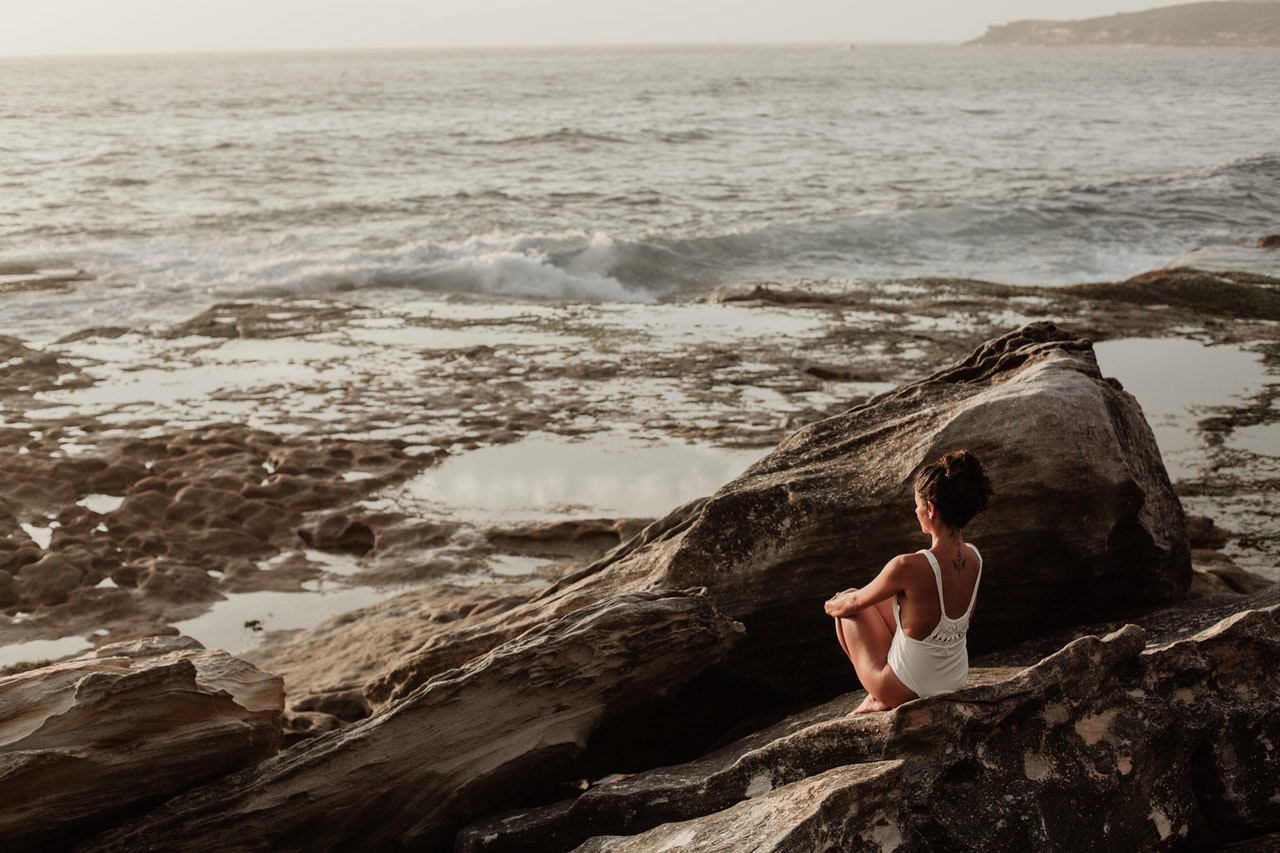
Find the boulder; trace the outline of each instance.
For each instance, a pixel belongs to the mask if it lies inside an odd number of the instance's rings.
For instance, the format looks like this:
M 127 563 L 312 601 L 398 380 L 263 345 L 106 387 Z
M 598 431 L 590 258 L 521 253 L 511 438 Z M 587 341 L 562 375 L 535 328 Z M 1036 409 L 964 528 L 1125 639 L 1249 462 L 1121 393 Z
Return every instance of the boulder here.
M 254 763 L 278 751 L 284 696 L 282 681 L 220 651 L 206 650 L 191 638 L 159 637 L 107 646 L 80 657 L 0 678 L 0 836 L 4 850 L 63 849 L 123 815 Z
M 1006 646 L 1055 627 L 1083 624 L 1185 597 L 1192 577 L 1185 519 L 1149 428 L 1135 399 L 1100 373 L 1090 343 L 1046 323 L 1036 323 L 982 345 L 963 362 L 800 430 L 713 496 L 686 504 L 598 561 L 522 605 L 432 638 L 366 685 L 366 694 L 375 706 L 408 694 L 431 677 L 481 654 L 528 628 L 623 591 L 706 586 L 722 612 L 746 625 L 748 637 L 718 669 L 723 678 L 748 688 L 786 696 L 839 692 L 853 678 L 821 605 L 833 592 L 868 582 L 891 556 L 927 546 L 913 513 L 912 478 L 918 466 L 954 448 L 971 448 L 986 462 L 997 493 L 989 510 L 968 532 L 985 557 L 984 577 L 969 642 L 975 651 Z
M 600 722 L 677 688 L 722 657 L 741 634 L 741 627 L 717 613 L 705 594 L 695 593 L 638 593 L 606 599 L 535 629 L 462 668 L 434 678 L 407 697 L 367 719 L 303 742 L 269 761 L 173 800 L 135 823 L 109 833 L 83 849 L 96 851 L 258 849 L 309 851 L 319 849 L 448 849 L 458 829 L 470 820 L 554 782 L 569 762 L 580 756 Z
M 1032 666 L 976 670 L 966 691 L 910 702 L 891 712 L 845 717 L 862 694 L 846 696 L 804 712 L 688 763 L 599 784 L 570 801 L 487 817 L 461 831 L 455 849 L 461 853 L 509 851 L 680 851 L 943 850 L 1118 850 L 1195 849 L 1280 830 L 1276 779 L 1280 777 L 1280 675 L 1272 664 L 1280 650 L 1280 584 L 1235 604 L 1243 609 L 1196 631 L 1198 617 L 1219 614 L 1226 604 L 1206 605 L 1202 614 L 1180 608 L 1152 621 L 1150 630 L 1131 623 L 1107 635 L 1080 637 Z
M 85 573 L 83 568 L 71 560 L 56 554 L 46 554 L 37 561 L 24 566 L 16 573 L 22 600 L 43 605 L 63 603 L 80 584 Z

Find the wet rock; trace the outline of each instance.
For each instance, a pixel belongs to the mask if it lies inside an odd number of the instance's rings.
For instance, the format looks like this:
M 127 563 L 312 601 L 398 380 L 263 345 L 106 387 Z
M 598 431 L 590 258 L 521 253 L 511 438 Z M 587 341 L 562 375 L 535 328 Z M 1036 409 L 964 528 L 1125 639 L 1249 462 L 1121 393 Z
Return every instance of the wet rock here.
M 6 570 L 0 569 L 0 607 L 7 607 L 13 604 L 18 600 L 18 596 L 13 575 Z
M 147 560 L 140 568 L 138 589 L 150 597 L 175 603 L 198 602 L 213 600 L 219 597 L 213 579 L 201 568 L 183 563 L 164 559 Z
M 121 816 L 265 758 L 279 749 L 283 682 L 221 652 L 208 651 L 187 638 L 156 638 L 108 646 L 79 658 L 0 678 L 0 795 L 6 806 L 0 813 L 0 836 L 5 850 L 67 849 Z
M 1177 261 L 1181 266 L 1143 273 L 1123 282 L 1072 285 L 1062 288 L 1065 294 L 1113 303 L 1127 303 L 1152 307 L 1171 306 L 1210 316 L 1218 316 L 1272 320 L 1280 319 L 1280 268 L 1273 255 L 1250 248 L 1238 248 L 1231 251 L 1206 249 L 1185 255 Z M 1259 270 L 1260 274 L 1233 272 L 1204 272 L 1205 269 Z
M 217 338 L 272 339 L 298 336 L 320 330 L 326 325 L 347 316 L 348 308 L 334 303 L 319 304 L 312 300 L 285 298 L 273 306 L 246 301 L 220 304 L 187 321 L 172 326 L 165 335 L 174 338 L 197 336 Z
M 85 382 L 78 371 L 56 353 L 30 348 L 17 338 L 0 335 L 0 362 L 4 363 L 5 369 L 0 375 L 0 391 L 7 395 L 15 393 L 26 395 L 49 390 L 65 383 L 73 387 Z
M 536 789 L 585 749 L 589 736 L 603 720 L 682 683 L 719 658 L 740 635 L 740 627 L 716 613 L 707 597 L 698 594 L 650 593 L 611 598 L 540 627 L 463 668 L 434 679 L 412 695 L 368 719 L 308 741 L 260 765 L 175 799 L 133 824 L 105 836 L 84 850 L 204 850 L 256 846 L 277 850 L 350 849 L 446 849 L 460 826 L 516 795 Z
M 299 535 L 307 546 L 327 551 L 365 555 L 374 550 L 377 542 L 377 537 L 373 528 L 363 520 L 353 519 L 345 513 L 337 513 L 324 518 L 312 529 L 299 529 Z
M 1047 324 L 1035 324 L 987 343 L 953 367 L 801 430 L 715 495 L 679 508 L 612 553 L 530 601 L 488 620 L 475 620 L 431 641 L 370 682 L 365 692 L 376 706 L 406 694 L 428 678 L 484 652 L 518 632 L 619 591 L 707 586 L 725 614 L 746 624 L 749 639 L 719 669 L 733 682 L 782 694 L 834 692 L 851 677 L 820 606 L 833 591 L 867 583 L 891 556 L 925 546 L 912 511 L 911 479 L 917 466 L 953 448 L 968 447 L 986 461 L 997 493 L 987 516 L 970 529 L 986 560 L 982 594 L 969 639 L 975 651 L 1014 644 L 1040 632 L 1187 596 L 1191 575 L 1185 520 L 1149 428 L 1133 398 L 1099 372 L 1090 343 Z
M 25 542 L 10 540 L 0 540 L 0 569 L 11 573 L 17 573 L 24 566 L 37 561 L 43 556 L 44 552 L 39 546 L 29 540 Z
M 83 567 L 64 557 L 54 554 L 47 554 L 38 561 L 26 565 L 19 569 L 16 579 L 21 600 L 41 605 L 55 605 L 66 601 L 69 596 L 80 584 L 85 573 Z
M 29 566 L 25 578 L 15 583 L 14 595 L 33 615 L 20 625 L 0 625 L 0 640 L 54 639 L 74 632 L 87 635 L 104 626 L 134 637 L 160 633 L 172 620 L 197 616 L 199 603 L 216 601 L 222 591 L 295 590 L 318 573 L 314 565 L 288 572 L 260 571 L 255 567 L 285 552 L 301 554 L 305 543 L 298 536 L 313 509 L 332 515 L 349 509 L 372 490 L 407 476 L 429 461 L 406 457 L 402 442 L 286 439 L 239 424 L 215 423 L 205 427 L 138 437 L 138 430 L 99 430 L 92 423 L 45 426 L 42 430 L 0 430 L 0 449 L 6 460 L 0 486 L 0 569 L 16 576 Z M 138 598 L 127 625 L 104 625 L 108 613 L 93 614 L 94 595 L 77 595 L 107 579 Z M 73 369 L 55 357 L 13 344 L 16 357 L 44 364 L 55 378 Z M 269 459 L 274 458 L 297 472 L 287 476 L 288 490 L 270 489 Z M 53 557 L 82 569 L 77 583 L 67 570 L 39 571 L 31 564 Z M 362 532 L 352 529 L 342 546 L 353 551 Z M 101 601 L 118 613 L 118 600 Z M 75 598 L 76 608 L 63 606 Z
M 1187 526 L 1189 546 L 1193 549 L 1206 549 L 1217 550 L 1223 548 L 1232 537 L 1230 533 L 1220 528 L 1213 519 L 1202 516 L 1187 516 Z
M 1203 597 L 1213 595 L 1224 595 L 1233 596 L 1253 594 L 1271 586 L 1273 581 L 1239 567 L 1228 557 L 1215 551 L 1193 551 L 1193 565 L 1194 573 L 1191 593 L 1191 597 Z

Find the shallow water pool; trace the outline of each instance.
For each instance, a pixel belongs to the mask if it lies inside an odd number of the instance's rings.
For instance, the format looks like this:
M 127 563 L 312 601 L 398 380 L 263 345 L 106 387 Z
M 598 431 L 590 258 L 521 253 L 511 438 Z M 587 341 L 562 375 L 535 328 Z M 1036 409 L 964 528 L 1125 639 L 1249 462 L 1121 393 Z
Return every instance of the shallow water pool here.
M 1210 408 L 1242 404 L 1259 391 L 1269 378 L 1260 355 L 1241 347 L 1229 345 L 1206 345 L 1194 340 L 1174 338 L 1150 339 L 1131 338 L 1095 343 L 1094 348 L 1103 375 L 1117 379 L 1137 399 L 1152 429 L 1170 477 L 1174 480 L 1195 475 L 1205 464 L 1204 446 L 1197 425 Z

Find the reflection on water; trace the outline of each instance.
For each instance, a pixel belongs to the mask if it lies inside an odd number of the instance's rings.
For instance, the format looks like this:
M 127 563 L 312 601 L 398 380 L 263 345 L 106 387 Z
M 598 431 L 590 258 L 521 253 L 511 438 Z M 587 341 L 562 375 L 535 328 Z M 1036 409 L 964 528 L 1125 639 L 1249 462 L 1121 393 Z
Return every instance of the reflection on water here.
M 1273 423 L 1248 426 L 1234 429 L 1226 442 L 1227 446 L 1261 455 L 1280 457 L 1280 424 Z
M 1267 376 L 1261 356 L 1239 347 L 1227 345 L 1207 346 L 1193 340 L 1171 339 L 1123 339 L 1096 343 L 1094 347 L 1103 375 L 1119 379 L 1125 389 L 1137 399 L 1154 433 L 1170 477 L 1175 480 L 1193 475 L 1204 465 L 1203 446 L 1195 426 L 1207 407 L 1237 405 L 1259 391 Z
M 173 623 L 180 632 L 199 641 L 208 648 L 224 650 L 232 654 L 242 653 L 257 644 L 265 631 L 310 627 L 328 617 L 373 604 L 391 596 L 396 591 L 382 590 L 371 587 L 349 587 L 309 593 L 267 591 L 227 595 L 226 599 L 215 604 L 210 611 L 192 619 Z
M 660 517 L 686 501 L 711 494 L 768 452 L 762 449 L 736 450 L 691 445 L 669 441 L 641 442 L 605 434 L 575 440 L 553 435 L 532 435 L 517 443 L 480 449 L 447 459 L 444 463 L 419 475 L 390 500 L 399 504 L 423 504 L 428 511 L 477 522 L 554 517 L 568 514 L 621 517 Z
M 55 660 L 89 651 L 93 646 L 82 637 L 65 637 L 57 640 L 35 640 L 26 642 L 0 646 L 0 666 L 7 666 L 22 662 L 29 662 L 49 660 Z

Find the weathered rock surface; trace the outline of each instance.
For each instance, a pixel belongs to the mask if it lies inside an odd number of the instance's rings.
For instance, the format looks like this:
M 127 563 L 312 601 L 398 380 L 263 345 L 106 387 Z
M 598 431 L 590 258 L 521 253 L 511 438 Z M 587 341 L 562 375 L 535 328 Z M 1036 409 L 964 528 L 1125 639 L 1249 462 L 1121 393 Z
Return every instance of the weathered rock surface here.
M 464 667 L 435 678 L 408 697 L 365 720 L 309 741 L 257 766 L 172 801 L 145 818 L 84 848 L 90 850 L 195 850 L 252 848 L 277 850 L 358 849 L 447 849 L 461 825 L 553 780 L 584 748 L 601 721 L 680 686 L 722 657 L 740 635 L 741 627 L 718 614 L 705 594 L 639 593 L 605 600 L 525 634 Z
M 820 608 L 832 591 L 866 583 L 892 554 L 915 550 L 923 545 L 912 510 L 911 478 L 918 465 L 956 447 L 969 447 L 986 460 L 997 492 L 987 520 L 971 526 L 986 561 L 982 597 L 969 639 L 975 651 L 1009 645 L 1053 627 L 1087 623 L 1145 605 L 1178 600 L 1186 595 L 1191 575 L 1185 520 L 1142 412 L 1131 396 L 1100 374 L 1089 342 L 1039 322 L 989 342 L 951 368 L 802 429 L 713 496 L 681 507 L 602 559 L 524 604 L 487 618 L 466 621 L 432 639 L 369 684 L 365 693 L 375 705 L 406 695 L 431 677 L 484 653 L 519 632 L 621 591 L 706 586 L 722 612 L 746 625 L 748 638 L 720 668 L 726 679 L 783 694 L 834 692 L 851 677 Z
M 1211 245 L 1199 247 L 1180 253 L 1165 266 L 1169 269 L 1190 268 L 1213 271 L 1227 277 L 1232 275 L 1220 271 L 1233 270 L 1273 278 L 1280 277 L 1280 258 L 1265 241 L 1273 238 L 1280 244 L 1280 234 L 1259 238 L 1253 246 L 1228 245 Z
M 1111 303 L 1126 303 L 1148 307 L 1173 306 L 1189 311 L 1212 311 L 1221 316 L 1269 320 L 1280 319 L 1280 281 L 1270 276 L 1280 274 L 1280 264 L 1262 250 L 1205 248 L 1180 256 L 1177 266 L 1140 274 L 1122 282 L 1069 285 L 1063 289 L 1073 295 Z M 1233 269 L 1248 269 L 1243 262 L 1229 259 L 1252 253 L 1252 268 L 1259 271 L 1216 273 L 1203 271 L 1229 266 Z
M 7 641 L 91 633 L 106 620 L 125 637 L 160 633 L 167 623 L 197 616 L 226 593 L 275 589 L 294 592 L 320 571 L 296 556 L 303 546 L 334 552 L 363 553 L 375 548 L 375 533 L 366 519 L 332 511 L 334 507 L 349 507 L 377 488 L 404 479 L 427 463 L 410 457 L 395 442 L 307 441 L 280 438 L 243 425 L 222 423 L 203 429 L 141 438 L 112 436 L 99 438 L 93 455 L 64 452 L 79 427 L 52 426 L 40 432 L 14 430 L 0 436 L 5 475 L 0 476 L 0 569 L 9 579 L 0 582 L 0 605 L 30 612 L 32 618 L 3 628 Z M 65 360 L 39 356 L 0 339 L 0 360 L 9 352 L 22 361 L 15 372 L 36 387 L 69 366 Z M 296 557 L 289 565 L 275 564 L 272 571 L 260 571 L 259 564 L 282 553 Z M 48 542 L 38 544 L 27 531 L 35 527 L 47 529 Z M 331 513 L 311 529 L 307 523 L 319 513 Z M 370 476 L 343 477 L 354 470 Z M 3 393 L 9 381 L 8 373 L 0 382 Z
M 592 787 L 579 797 L 555 805 L 490 817 L 461 832 L 458 851 L 681 851 L 942 850 L 1175 850 L 1262 835 L 1280 828 L 1280 750 L 1280 677 L 1273 664 L 1280 651 L 1280 584 L 1260 594 L 1233 602 L 1244 609 L 1187 636 L 1218 608 L 1171 610 L 1146 629 L 1130 624 L 1104 637 L 1087 635 L 1028 668 L 975 669 L 968 689 L 956 694 L 908 703 L 895 711 L 852 718 L 843 716 L 861 696 L 841 697 L 681 766 L 663 768 Z
M 283 681 L 219 651 L 208 651 L 191 639 L 170 637 L 106 646 L 81 657 L 0 679 L 0 846 L 3 850 L 61 849 L 111 820 L 237 770 L 278 751 L 284 696 Z
M 339 615 L 287 638 L 279 634 L 269 643 L 244 653 L 244 657 L 262 668 L 283 676 L 290 685 L 290 710 L 323 711 L 350 722 L 367 716 L 371 710 L 361 691 L 369 678 L 401 655 L 409 653 L 434 636 L 448 632 L 463 618 L 504 611 L 534 595 L 532 590 L 500 585 L 492 588 L 438 584 L 407 592 L 365 608 Z M 548 523 L 528 522 L 488 530 L 486 538 L 490 544 L 525 554 L 554 559 L 578 558 L 578 565 L 595 558 L 641 531 L 647 522 L 629 519 L 581 519 Z

